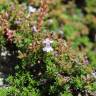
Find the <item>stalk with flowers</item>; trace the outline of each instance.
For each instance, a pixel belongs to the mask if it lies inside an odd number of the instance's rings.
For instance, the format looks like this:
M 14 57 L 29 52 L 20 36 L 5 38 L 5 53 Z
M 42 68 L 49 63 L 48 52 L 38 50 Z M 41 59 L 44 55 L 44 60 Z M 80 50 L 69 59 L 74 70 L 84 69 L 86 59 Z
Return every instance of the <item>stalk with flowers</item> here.
M 41 3 L 39 11 L 38 22 L 37 20 L 38 24 L 37 22 L 37 28 L 38 32 L 40 32 L 42 27 L 44 16 L 45 16 L 47 11 L 48 11 L 48 6 L 49 0 L 41 0 Z

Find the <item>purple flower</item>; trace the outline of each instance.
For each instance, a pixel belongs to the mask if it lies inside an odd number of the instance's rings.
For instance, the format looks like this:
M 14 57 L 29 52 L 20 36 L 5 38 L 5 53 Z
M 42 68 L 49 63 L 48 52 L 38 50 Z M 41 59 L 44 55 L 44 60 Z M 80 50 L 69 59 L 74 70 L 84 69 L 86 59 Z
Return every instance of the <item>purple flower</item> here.
M 85 56 L 83 62 L 85 64 L 89 64 L 89 61 L 87 56 Z
M 48 38 L 46 38 L 43 42 L 43 44 L 46 46 L 42 49 L 44 50 L 42 51 L 49 52 L 53 51 L 53 47 L 52 49 L 51 44 L 52 43 L 54 42 L 52 41 Z
M 38 31 L 35 25 L 32 27 L 32 32 L 37 32 Z
M 19 20 L 17 20 L 13 22 L 17 25 L 21 24 L 21 21 Z
M 86 58 L 84 61 L 84 64 L 89 64 L 89 62 Z

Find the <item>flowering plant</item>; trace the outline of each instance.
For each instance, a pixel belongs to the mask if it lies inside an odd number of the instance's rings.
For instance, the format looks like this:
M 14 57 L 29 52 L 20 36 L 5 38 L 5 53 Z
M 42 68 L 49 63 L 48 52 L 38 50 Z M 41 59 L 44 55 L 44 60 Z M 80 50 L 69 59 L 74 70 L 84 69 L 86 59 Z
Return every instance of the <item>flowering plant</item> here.
M 48 0 L 48 2 L 45 0 L 40 3 L 40 0 L 30 0 L 27 2 L 24 0 L 25 3 L 21 3 L 24 2 L 20 0 L 11 1 L 3 5 L 2 10 L 0 8 L 0 65 L 4 66 L 0 68 L 2 72 L 7 74 L 6 80 L 4 77 L 4 81 L 0 76 L 0 82 L 2 89 L 0 87 L 0 95 L 5 89 L 4 96 L 81 96 L 91 96 L 89 95 L 95 96 L 94 94 L 96 90 L 96 55 L 94 50 L 95 44 L 90 41 L 90 28 L 86 24 L 90 25 L 92 22 L 91 28 L 95 29 L 94 28 L 95 22 L 89 20 L 89 12 L 84 19 L 82 19 L 84 14 L 82 12 L 84 9 L 79 10 L 76 6 L 79 6 L 77 0 L 76 2 L 68 0 L 69 1 L 63 0 L 51 0 L 53 1 Z

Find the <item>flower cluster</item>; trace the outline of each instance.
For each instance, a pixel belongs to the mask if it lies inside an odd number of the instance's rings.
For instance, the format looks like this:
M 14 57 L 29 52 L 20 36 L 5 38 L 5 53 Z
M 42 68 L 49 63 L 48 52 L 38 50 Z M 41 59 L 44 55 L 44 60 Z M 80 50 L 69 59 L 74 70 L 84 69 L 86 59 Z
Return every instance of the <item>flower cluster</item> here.
M 53 51 L 53 47 L 52 49 L 51 44 L 52 43 L 54 42 L 52 41 L 48 38 L 46 38 L 43 42 L 43 44 L 46 46 L 42 49 L 44 50 L 42 51 L 49 52 Z

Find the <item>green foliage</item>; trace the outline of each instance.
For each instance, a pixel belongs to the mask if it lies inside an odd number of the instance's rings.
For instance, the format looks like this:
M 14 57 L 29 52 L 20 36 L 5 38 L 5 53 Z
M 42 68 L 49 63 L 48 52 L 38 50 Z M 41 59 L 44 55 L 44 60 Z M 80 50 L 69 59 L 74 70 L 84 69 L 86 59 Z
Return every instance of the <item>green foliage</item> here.
M 96 79 L 92 74 L 96 69 L 96 39 L 95 41 L 96 37 L 95 38 L 96 32 L 91 30 L 93 29 L 96 30 L 95 25 L 96 24 L 95 19 L 96 19 L 94 14 L 95 12 L 95 0 L 86 0 L 86 6 L 78 8 L 77 9 L 78 5 L 73 1 L 75 0 L 69 1 L 65 1 L 67 2 L 60 0 L 52 0 L 49 6 L 48 12 L 43 19 L 43 22 L 42 27 L 40 32 L 36 32 L 36 29 L 34 32 L 34 27 L 38 28 L 37 27 L 38 19 L 38 12 L 29 13 L 28 7 L 30 4 L 24 0 L 21 3 L 21 0 L 16 0 L 16 2 L 10 1 L 6 6 L 2 4 L 0 7 L 0 52 L 3 47 L 4 47 L 9 51 L 11 50 L 10 54 L 15 54 L 16 58 L 17 62 L 18 61 L 14 68 L 15 69 L 14 74 L 9 73 L 8 77 L 6 81 L 8 84 L 8 88 L 4 88 L 0 89 L 0 96 L 78 96 L 78 94 L 82 94 L 82 96 L 85 96 L 85 94 L 88 94 L 88 96 L 96 91 Z M 32 5 L 39 8 L 39 0 L 33 0 Z M 8 33 L 13 32 L 10 36 Z M 88 62 L 86 64 L 86 60 L 87 58 Z M 46 41 L 48 42 L 44 44 L 45 40 Z M 28 3 L 26 4 L 24 6 L 24 3 Z M 6 29 L 7 30 L 7 36 L 6 33 Z M 44 51 L 44 48 L 47 50 Z M 93 41 L 90 39 L 94 39 Z M 86 92 L 88 93 L 83 93 Z
M 96 5 L 96 1 L 95 0 L 91 0 L 90 2 L 90 0 L 86 0 L 87 8 L 86 9 L 87 11 L 92 13 L 96 13 L 96 9 L 95 11 Z
M 0 95 L 3 96 L 7 96 L 8 90 L 4 88 L 2 88 L 4 89 L 0 88 Z

